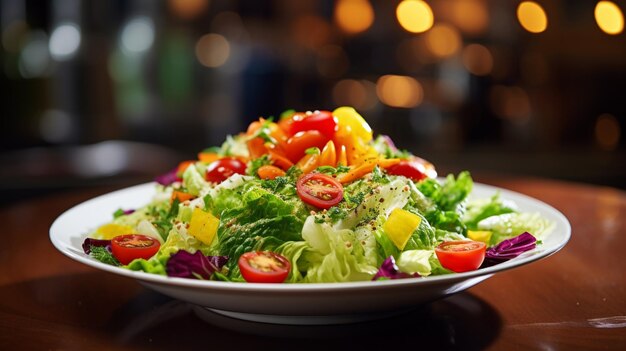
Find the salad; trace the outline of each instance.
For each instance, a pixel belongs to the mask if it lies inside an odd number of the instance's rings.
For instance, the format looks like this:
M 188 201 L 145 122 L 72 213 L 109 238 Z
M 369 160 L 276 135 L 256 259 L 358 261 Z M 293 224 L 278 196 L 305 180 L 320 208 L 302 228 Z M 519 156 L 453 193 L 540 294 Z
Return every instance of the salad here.
M 434 164 L 397 148 L 388 136 L 374 134 L 364 118 L 352 107 L 340 107 L 332 111 L 297 112 L 292 110 L 284 112 L 277 120 L 261 118 L 250 124 L 246 132 L 227 137 L 222 146 L 209 148 L 199 153 L 197 159 L 182 162 L 170 172 L 156 178 L 156 196 L 143 208 L 127 208 L 121 203 L 112 220 L 89 233 L 83 244 L 84 252 L 97 260 L 127 269 L 174 277 L 241 282 L 284 283 L 317 283 L 409 278 L 424 279 L 429 276 L 465 272 L 506 261 L 535 248 L 552 228 L 552 223 L 535 213 L 524 213 L 495 193 L 490 198 L 468 201 L 474 183 L 468 171 L 438 179 Z

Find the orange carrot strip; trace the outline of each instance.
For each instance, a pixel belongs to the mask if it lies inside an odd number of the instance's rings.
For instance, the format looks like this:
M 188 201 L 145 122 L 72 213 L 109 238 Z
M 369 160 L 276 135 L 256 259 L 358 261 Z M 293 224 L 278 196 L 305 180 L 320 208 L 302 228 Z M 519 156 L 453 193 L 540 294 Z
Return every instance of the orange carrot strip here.
M 195 198 L 195 196 L 188 193 L 182 192 L 183 191 L 174 190 L 170 199 L 170 203 L 173 203 L 175 199 L 178 199 L 179 202 L 183 202 L 187 200 L 190 200 Z
M 265 165 L 260 167 L 259 168 L 257 172 L 257 173 L 261 179 L 274 179 L 277 177 L 281 176 L 285 176 L 286 172 L 281 169 L 275 166 L 269 165 Z
M 388 168 L 401 162 L 402 160 L 398 158 L 382 159 L 383 158 L 379 159 L 378 159 L 377 163 L 379 166 L 380 167 L 384 169 Z
M 377 159 L 368 159 L 363 163 L 344 174 L 338 175 L 337 180 L 343 184 L 352 182 L 364 176 L 369 173 L 371 173 L 377 164 Z

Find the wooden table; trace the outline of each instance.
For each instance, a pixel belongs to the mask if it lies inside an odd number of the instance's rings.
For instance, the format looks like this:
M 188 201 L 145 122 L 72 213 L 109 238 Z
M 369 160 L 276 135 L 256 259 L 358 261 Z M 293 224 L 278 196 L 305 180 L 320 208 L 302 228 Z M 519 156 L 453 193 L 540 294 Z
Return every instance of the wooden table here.
M 520 179 L 478 178 L 483 182 L 514 190 L 542 200 L 563 212 L 572 223 L 572 239 L 562 251 L 544 260 L 499 274 L 469 290 L 418 308 L 406 314 L 385 320 L 344 326 L 277 326 L 236 321 L 213 315 L 208 323 L 196 316 L 190 306 L 146 289 L 133 280 L 98 271 L 71 260 L 55 250 L 48 238 L 48 227 L 58 215 L 73 205 L 114 189 L 102 188 L 52 195 L 0 208 L 0 350 L 180 349 L 284 349 L 313 350 L 341 347 L 348 349 L 400 349 L 403 345 L 413 349 L 596 350 L 626 350 L 626 206 L 626 193 L 615 189 L 537 179 Z

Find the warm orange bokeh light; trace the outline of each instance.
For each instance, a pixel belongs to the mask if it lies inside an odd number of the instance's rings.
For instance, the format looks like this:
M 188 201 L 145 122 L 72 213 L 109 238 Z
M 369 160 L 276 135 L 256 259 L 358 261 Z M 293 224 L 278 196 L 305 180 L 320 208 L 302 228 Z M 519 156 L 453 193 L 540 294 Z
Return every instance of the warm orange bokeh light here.
M 604 32 L 611 35 L 615 35 L 619 34 L 623 31 L 624 27 L 624 19 L 623 14 L 619 7 L 614 3 L 610 1 L 600 1 L 596 6 L 594 12 L 596 22 L 600 29 Z
M 517 16 L 519 21 L 523 28 L 529 32 L 534 33 L 541 33 L 547 29 L 548 21 L 547 15 L 545 11 L 538 3 L 531 1 L 525 1 L 520 3 L 517 9 Z
M 177 16 L 183 19 L 187 20 L 192 19 L 200 15 L 208 8 L 209 4 L 209 0 L 169 0 L 168 3 L 171 11 Z
M 406 76 L 390 75 L 386 75 L 379 78 L 377 82 L 377 94 L 380 100 L 386 105 L 394 107 L 411 108 L 419 105 L 423 99 L 423 89 L 420 83 L 416 79 Z
M 455 1 L 452 10 L 452 18 L 455 24 L 464 32 L 475 35 L 485 32 L 489 23 L 489 14 L 486 2 L 479 0 L 465 0 L 461 1 Z
M 442 58 L 451 56 L 458 52 L 461 46 L 462 40 L 458 30 L 450 25 L 444 24 L 436 24 L 430 31 L 426 33 L 426 45 L 430 51 L 434 56 Z
M 201 64 L 207 67 L 213 67 L 211 68 L 222 66 L 228 59 L 230 55 L 230 45 L 226 38 L 218 34 L 206 34 L 200 38 L 196 44 L 196 48 L 195 49 L 197 58 Z
M 595 137 L 596 141 L 600 147 L 606 150 L 612 150 L 616 148 L 619 142 L 621 135 L 621 130 L 620 125 L 616 117 L 610 114 L 601 114 L 597 119 L 595 125 Z
M 431 28 L 434 22 L 434 18 L 432 10 L 428 4 L 420 0 L 404 0 L 396 7 L 396 16 L 401 26 L 406 30 L 413 33 L 419 33 L 424 32 Z
M 365 31 L 372 26 L 374 19 L 374 11 L 368 0 L 341 0 L 336 3 L 334 15 L 335 21 L 339 27 L 345 32 L 349 34 L 356 34 Z
M 493 67 L 493 57 L 491 53 L 488 48 L 482 45 L 478 44 L 470 44 L 464 48 L 462 55 L 463 64 L 468 71 L 473 74 L 479 76 L 487 75 L 492 71 Z

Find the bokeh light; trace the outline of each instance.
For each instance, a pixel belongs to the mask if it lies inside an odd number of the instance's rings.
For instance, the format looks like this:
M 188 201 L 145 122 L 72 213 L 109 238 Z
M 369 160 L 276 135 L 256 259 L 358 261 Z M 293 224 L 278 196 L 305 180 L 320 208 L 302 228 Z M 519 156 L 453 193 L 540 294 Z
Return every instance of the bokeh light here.
M 65 23 L 67 24 L 62 24 L 55 28 L 51 35 L 49 43 L 49 50 L 51 55 L 55 60 L 62 61 L 67 60 L 73 57 L 79 48 L 81 41 L 81 35 L 79 27 L 73 23 Z
M 524 122 L 528 120 L 531 112 L 530 100 L 526 91 L 519 87 L 515 86 L 510 86 L 496 85 L 491 89 L 490 96 L 491 107 L 494 113 L 498 116 L 505 119 L 518 122 Z
M 534 33 L 540 33 L 546 30 L 548 25 L 548 20 L 547 15 L 545 11 L 538 3 L 531 1 L 524 1 L 520 3 L 517 9 L 517 15 L 519 22 L 523 28 L 529 32 Z
M 617 146 L 619 142 L 621 135 L 621 130 L 619 122 L 614 115 L 606 113 L 599 116 L 598 117 L 595 123 L 594 133 L 596 142 L 602 149 L 609 150 L 614 150 Z
M 213 68 L 221 66 L 227 61 L 230 55 L 230 45 L 226 38 L 218 34 L 210 33 L 212 34 L 207 34 L 201 37 L 196 44 L 195 50 L 198 61 L 204 66 Z
M 358 34 L 369 29 L 374 21 L 374 11 L 368 0 L 340 0 L 336 2 L 334 14 L 334 18 L 337 25 L 345 32 L 349 34 Z
M 41 117 L 39 124 L 39 130 L 43 140 L 53 143 L 60 143 L 69 141 L 71 139 L 74 128 L 73 122 L 70 116 L 66 112 L 59 110 L 47 110 Z
M 489 13 L 485 1 L 477 0 L 463 0 L 461 1 L 454 1 L 452 9 L 452 18 L 456 26 L 458 26 L 460 30 L 469 34 L 476 35 L 484 33 L 488 27 L 489 21 Z
M 419 33 L 427 31 L 433 26 L 434 20 L 432 9 L 426 2 L 419 0 L 404 0 L 396 7 L 396 17 L 401 26 L 406 30 L 412 33 Z
M 463 50 L 462 54 L 462 58 L 463 64 L 468 71 L 473 74 L 478 76 L 482 76 L 487 75 L 492 71 L 493 67 L 493 57 L 491 53 L 488 48 L 482 45 L 478 44 L 471 44 L 466 46 Z
M 426 33 L 426 45 L 433 55 L 442 58 L 451 56 L 458 52 L 461 46 L 462 40 L 458 31 L 452 26 L 445 24 L 436 24 L 430 31 Z
M 48 38 L 44 31 L 37 30 L 30 33 L 27 38 L 19 57 L 18 67 L 20 75 L 24 78 L 34 78 L 39 77 L 45 74 L 50 64 L 50 57 L 48 49 Z
M 614 3 L 610 1 L 599 1 L 596 6 L 594 13 L 596 22 L 599 28 L 604 32 L 611 35 L 615 35 L 619 34 L 623 31 L 624 27 L 624 19 L 623 14 L 619 7 Z
M 377 95 L 381 101 L 388 106 L 404 108 L 411 108 L 419 105 L 423 99 L 423 89 L 420 83 L 416 79 L 407 76 L 393 75 L 384 75 L 379 78 L 377 82 Z
M 201 15 L 205 12 L 209 5 L 209 0 L 169 0 L 168 4 L 173 14 L 182 19 L 189 20 L 197 17 Z
M 368 111 L 375 107 L 377 103 L 376 90 L 376 84 L 366 80 L 345 79 L 336 83 L 332 92 L 334 102 L 339 106 L 352 106 L 358 110 L 363 111 Z
M 138 17 L 129 21 L 124 27 L 122 31 L 121 40 L 122 48 L 125 53 L 132 54 L 137 54 L 142 53 L 150 49 L 154 43 L 155 33 L 154 23 L 149 17 Z
M 309 48 L 309 49 L 316 50 L 323 46 L 328 44 L 332 35 L 331 25 L 322 17 L 313 15 L 306 15 L 297 18 L 293 22 L 292 34 L 294 37 L 294 42 Z

